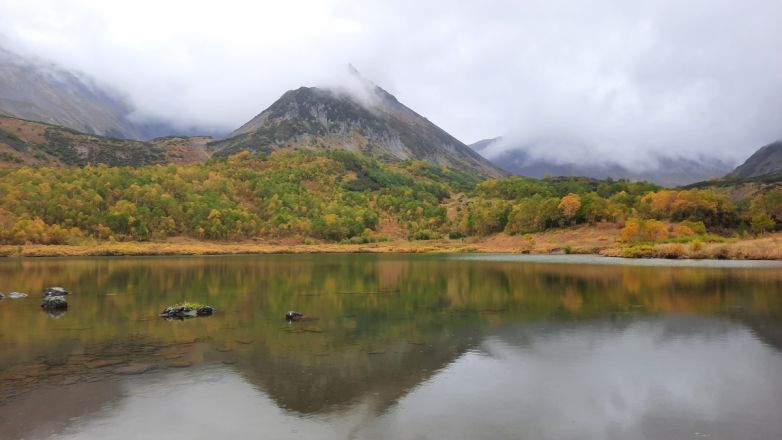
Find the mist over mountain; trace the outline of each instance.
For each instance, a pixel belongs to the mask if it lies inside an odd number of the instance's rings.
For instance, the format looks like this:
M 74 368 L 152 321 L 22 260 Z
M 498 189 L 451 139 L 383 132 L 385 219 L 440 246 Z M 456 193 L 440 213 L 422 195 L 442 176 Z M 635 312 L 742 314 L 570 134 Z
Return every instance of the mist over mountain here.
M 497 166 L 512 174 L 541 178 L 548 175 L 557 176 L 584 176 L 596 178 L 624 178 L 632 180 L 647 180 L 667 186 L 679 186 L 723 176 L 730 171 L 733 165 L 717 159 L 704 157 L 697 160 L 681 157 L 660 155 L 647 162 L 646 167 L 639 169 L 630 168 L 609 157 L 594 156 L 590 161 L 569 161 L 565 158 L 558 161 L 537 157 L 526 148 L 505 145 L 500 149 L 492 149 L 495 145 L 505 140 L 501 137 L 477 141 L 469 146 L 481 154 Z
M 358 76 L 354 69 L 353 87 L 335 90 L 310 87 L 303 87 L 289 91 L 265 110 L 233 132 L 227 139 L 210 143 L 208 148 L 215 156 L 225 156 L 242 151 L 271 151 L 282 148 L 331 149 L 346 149 L 384 160 L 419 160 L 463 171 L 475 172 L 484 176 L 499 177 L 504 173 L 460 141 L 401 103 L 391 94 Z
M 0 43 L 25 56 L 50 60 L 68 70 L 82 72 L 127 96 L 138 116 L 161 118 L 178 126 L 237 127 L 278 98 L 281 92 L 303 86 L 330 87 L 346 62 L 352 62 L 401 101 L 460 140 L 473 140 L 495 133 L 512 137 L 523 145 L 545 145 L 547 161 L 566 162 L 579 154 L 572 147 L 589 146 L 587 155 L 605 157 L 633 170 L 653 156 L 690 158 L 711 157 L 736 165 L 758 148 L 782 137 L 782 56 L 782 2 L 774 0 L 727 1 L 661 0 L 642 4 L 609 0 L 574 3 L 569 0 L 464 2 L 455 9 L 450 2 L 401 0 L 380 5 L 356 0 L 285 2 L 251 2 L 230 0 L 218 3 L 173 1 L 97 2 L 89 0 L 58 1 L 0 1 Z
M 204 131 L 197 128 L 178 128 L 164 120 L 135 117 L 133 107 L 129 105 L 120 92 L 102 86 L 88 76 L 61 68 L 52 63 L 25 58 L 0 46 L 0 114 L 8 116 L 62 126 L 85 133 L 117 138 L 138 140 L 178 134 L 183 135 L 200 133 Z

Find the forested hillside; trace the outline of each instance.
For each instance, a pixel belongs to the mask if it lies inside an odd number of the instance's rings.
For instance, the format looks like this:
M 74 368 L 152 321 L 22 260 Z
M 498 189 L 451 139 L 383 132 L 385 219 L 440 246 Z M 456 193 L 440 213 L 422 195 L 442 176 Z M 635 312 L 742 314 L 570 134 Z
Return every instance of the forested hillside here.
M 205 146 L 210 137 L 170 137 L 160 138 L 147 142 L 107 137 L 83 133 L 64 127 L 9 117 L 0 116 L 0 166 L 42 165 L 55 166 L 83 166 L 87 164 L 105 164 L 113 166 L 138 166 L 151 164 L 172 162 L 177 163 L 203 161 L 208 157 Z
M 89 240 L 146 241 L 181 236 L 210 240 L 287 239 L 355 243 L 401 239 L 461 238 L 502 233 L 517 235 L 583 224 L 607 222 L 624 227 L 618 239 L 629 244 L 666 241 L 716 240 L 737 233 L 759 233 L 779 229 L 782 222 L 782 190 L 777 185 L 739 194 L 718 189 L 667 190 L 651 183 L 573 178 L 536 179 L 519 177 L 490 180 L 422 162 L 405 161 L 387 164 L 343 150 L 325 152 L 282 150 L 269 154 L 247 152 L 198 164 L 162 164 L 137 167 L 88 166 L 80 168 L 0 168 L 0 240 L 4 243 L 82 243 Z

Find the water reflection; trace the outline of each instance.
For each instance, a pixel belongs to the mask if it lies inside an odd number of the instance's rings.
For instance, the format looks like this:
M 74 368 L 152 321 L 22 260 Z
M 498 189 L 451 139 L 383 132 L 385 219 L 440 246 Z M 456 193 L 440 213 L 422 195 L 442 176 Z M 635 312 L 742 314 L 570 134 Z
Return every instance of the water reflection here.
M 212 438 L 229 433 L 235 437 L 316 438 L 677 438 L 782 438 L 782 423 L 777 419 L 782 403 L 782 294 L 782 272 L 777 268 L 638 267 L 523 263 L 516 261 L 478 261 L 440 257 L 350 256 L 307 256 L 14 260 L 0 261 L 0 291 L 29 291 L 31 298 L 0 302 L 0 438 L 129 438 L 152 437 Z M 184 299 L 207 302 L 219 309 L 216 316 L 174 323 L 154 317 L 164 305 Z M 74 293 L 68 313 L 54 320 L 38 309 L 38 293 L 45 285 L 63 285 Z M 282 317 L 287 309 L 299 309 L 319 319 L 288 325 Z M 44 412 L 48 401 L 68 410 Z
M 747 329 L 720 319 L 678 317 L 646 320 L 626 325 L 604 322 L 564 327 L 551 323 L 528 326 L 504 326 L 412 388 L 388 407 L 376 384 L 367 384 L 363 394 L 351 405 L 314 417 L 283 409 L 271 396 L 275 390 L 252 386 L 243 372 L 226 366 L 200 368 L 190 371 L 164 371 L 125 379 L 119 384 L 104 382 L 115 395 L 98 410 L 75 419 L 53 438 L 63 439 L 102 438 L 155 438 L 164 428 L 167 437 L 176 439 L 211 438 L 228 433 L 237 438 L 329 438 L 404 439 L 427 438 L 459 439 L 490 438 L 584 439 L 703 438 L 780 438 L 782 427 L 777 417 L 782 406 L 782 356 L 757 341 Z M 290 371 L 275 378 L 285 382 L 300 380 L 306 373 Z
M 393 410 L 374 421 L 361 432 L 363 438 L 416 438 L 420 432 L 435 433 L 437 438 L 637 439 L 648 438 L 781 438 L 782 426 L 778 418 L 782 402 L 782 357 L 761 344 L 745 329 L 721 320 L 708 319 L 684 320 L 653 319 L 618 328 L 613 324 L 604 322 L 567 328 L 520 328 L 510 327 L 484 341 L 480 347 L 485 354 L 468 353 L 432 379 L 403 398 Z

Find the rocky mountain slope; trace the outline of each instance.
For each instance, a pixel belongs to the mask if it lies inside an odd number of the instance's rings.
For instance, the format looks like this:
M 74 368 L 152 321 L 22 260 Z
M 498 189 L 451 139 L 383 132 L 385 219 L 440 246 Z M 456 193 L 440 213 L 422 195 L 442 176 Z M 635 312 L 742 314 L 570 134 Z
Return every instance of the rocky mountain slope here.
M 731 165 L 717 160 L 707 159 L 697 160 L 660 156 L 655 165 L 646 170 L 640 171 L 635 171 L 609 159 L 599 164 L 571 163 L 557 163 L 533 157 L 523 148 L 510 148 L 499 154 L 488 155 L 487 150 L 491 145 L 503 139 L 498 137 L 479 141 L 470 145 L 472 149 L 489 157 L 494 164 L 513 174 L 541 178 L 547 175 L 560 176 L 584 176 L 602 179 L 607 177 L 618 178 L 625 178 L 633 180 L 646 180 L 667 186 L 678 186 L 714 178 L 723 175 L 730 170 Z
M 744 163 L 736 168 L 732 173 L 736 177 L 744 179 L 752 178 L 777 176 L 782 177 L 782 141 L 777 141 L 761 148 L 747 159 Z
M 270 151 L 282 148 L 332 149 L 346 149 L 358 152 L 383 160 L 421 160 L 463 171 L 475 172 L 484 176 L 499 177 L 504 173 L 464 144 L 428 120 L 402 104 L 393 96 L 379 87 L 371 86 L 361 98 L 349 93 L 311 87 L 304 87 L 286 92 L 282 97 L 261 113 L 235 131 L 226 139 L 210 143 L 208 147 L 215 156 L 227 156 L 240 151 Z
M 9 116 L 67 127 L 81 132 L 117 138 L 136 139 L 146 139 L 178 132 L 163 121 L 142 123 L 131 121 L 130 116 L 133 109 L 117 94 L 98 85 L 88 77 L 62 69 L 53 64 L 30 60 L 0 47 L 0 115 Z
M 78 166 L 89 164 L 105 164 L 115 166 L 135 166 L 159 163 L 186 163 L 203 161 L 208 157 L 205 146 L 211 138 L 205 137 L 169 137 L 155 139 L 149 142 L 112 138 L 78 132 L 69 128 L 9 117 L 0 116 L 0 166 L 6 165 L 17 166 L 21 165 Z

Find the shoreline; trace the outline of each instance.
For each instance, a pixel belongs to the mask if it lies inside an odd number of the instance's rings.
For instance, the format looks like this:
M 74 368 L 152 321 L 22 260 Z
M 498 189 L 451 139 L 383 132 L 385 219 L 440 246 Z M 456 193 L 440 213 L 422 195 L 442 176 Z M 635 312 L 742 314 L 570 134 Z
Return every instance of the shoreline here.
M 602 227 L 583 227 L 523 236 L 509 236 L 501 234 L 486 237 L 457 240 L 444 239 L 423 241 L 396 240 L 385 242 L 358 244 L 321 243 L 305 244 L 300 240 L 224 242 L 206 241 L 182 238 L 156 242 L 100 242 L 76 245 L 0 245 L 0 257 L 19 258 L 42 257 L 123 256 L 231 255 L 251 254 L 375 253 L 492 253 L 546 255 L 582 254 L 633 259 L 642 258 L 746 260 L 782 260 L 782 233 L 770 234 L 758 238 L 740 239 L 735 238 L 715 243 L 704 243 L 696 247 L 686 243 L 665 243 L 631 246 L 624 246 L 615 242 L 615 229 Z

